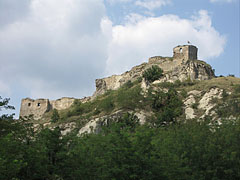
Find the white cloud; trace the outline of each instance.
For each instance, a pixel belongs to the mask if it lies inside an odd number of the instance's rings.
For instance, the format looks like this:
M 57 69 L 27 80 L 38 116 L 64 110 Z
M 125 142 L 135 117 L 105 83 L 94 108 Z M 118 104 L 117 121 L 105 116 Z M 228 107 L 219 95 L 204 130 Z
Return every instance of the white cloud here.
M 221 2 L 232 3 L 230 2 L 235 2 L 235 0 L 210 0 L 211 3 Z
M 116 73 L 120 73 L 130 69 L 133 65 L 139 64 L 145 61 L 150 57 L 155 55 L 172 56 L 172 48 L 180 44 L 185 44 L 188 40 L 199 48 L 199 58 L 206 60 L 220 55 L 223 51 L 226 39 L 215 30 L 211 23 L 211 19 L 208 14 L 207 11 L 201 10 L 198 14 L 191 19 L 182 19 L 175 15 L 165 15 L 158 17 L 149 17 L 149 18 L 137 16 L 135 15 L 129 18 L 130 20 L 123 25 L 112 26 L 112 39 L 109 48 L 107 66 L 106 70 L 108 74 Z M 134 21 L 134 16 L 137 19 Z
M 131 0 L 107 0 L 107 2 L 111 4 L 120 3 L 127 3 L 133 1 Z
M 0 61 L 3 71 L 0 72 L 1 87 L 11 87 L 17 84 L 19 88 L 21 87 L 30 92 L 32 97 L 57 98 L 63 96 L 74 96 L 78 97 L 84 95 L 90 95 L 94 88 L 94 79 L 103 75 L 102 69 L 104 69 L 107 57 L 106 51 L 107 47 L 107 37 L 102 33 L 101 24 L 102 19 L 105 15 L 105 9 L 103 1 L 95 0 L 50 0 L 30 0 L 28 5 L 29 11 L 27 15 L 23 18 L 14 18 L 10 21 L 0 28 Z M 21 5 L 21 2 L 15 2 Z
M 137 0 L 135 3 L 135 5 L 140 6 L 144 8 L 147 8 L 149 10 L 153 10 L 159 8 L 163 6 L 165 6 L 171 3 L 171 0 Z
M 19 93 L 21 99 L 27 94 L 34 98 L 44 97 L 45 98 L 58 98 L 64 96 L 69 96 L 80 97 L 84 95 L 91 95 L 94 89 L 94 80 L 107 74 L 110 75 L 128 70 L 133 66 L 141 63 L 147 60 L 150 56 L 159 55 L 172 56 L 172 48 L 177 45 L 186 43 L 188 40 L 199 47 L 200 58 L 207 59 L 218 56 L 223 50 L 225 39 L 214 28 L 211 23 L 211 19 L 206 11 L 200 11 L 199 14 L 191 19 L 182 19 L 175 15 L 166 15 L 158 17 L 145 17 L 138 14 L 131 14 L 127 16 L 125 24 L 114 26 L 112 22 L 106 16 L 103 0 L 26 0 L 28 3 L 23 6 L 14 5 L 15 8 L 21 8 L 11 12 L 19 14 L 19 17 L 14 14 L 5 22 L 0 25 L 0 84 L 1 94 L 11 90 L 14 93 Z M 10 0 L 20 5 L 22 1 Z M 27 11 L 27 13 L 22 13 L 22 11 Z M 0 10 L 5 8 L 1 6 Z

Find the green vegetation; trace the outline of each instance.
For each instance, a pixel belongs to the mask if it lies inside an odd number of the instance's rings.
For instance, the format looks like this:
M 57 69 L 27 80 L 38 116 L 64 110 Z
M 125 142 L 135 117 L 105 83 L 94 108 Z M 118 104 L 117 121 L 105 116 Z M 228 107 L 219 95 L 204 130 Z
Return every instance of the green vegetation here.
M 60 118 L 58 111 L 59 110 L 53 109 L 52 115 L 51 118 L 51 122 L 56 123 Z
M 163 72 L 163 71 L 159 66 L 155 65 L 151 66 L 153 67 L 146 69 L 148 70 L 145 70 L 143 74 L 143 78 L 147 81 L 151 83 L 152 82 L 159 79 L 161 76 L 162 78 Z
M 141 89 L 140 85 L 138 81 L 134 82 L 128 81 L 122 87 L 117 90 L 113 91 L 109 91 L 107 92 L 103 95 L 98 97 L 94 100 L 89 102 L 83 103 L 82 104 L 80 100 L 75 100 L 74 103 L 71 108 L 65 111 L 60 112 L 61 121 L 65 121 L 70 119 L 70 120 L 75 117 L 78 117 L 82 119 L 85 118 L 85 119 L 94 116 L 100 116 L 109 114 L 114 111 L 121 110 L 133 110 L 137 108 L 143 107 L 144 105 L 143 103 L 144 99 L 143 95 L 141 93 Z
M 170 123 L 175 123 L 177 119 L 176 118 L 183 114 L 183 105 L 182 101 L 178 95 L 177 91 L 173 88 L 170 88 L 166 93 L 162 91 L 160 91 L 150 92 L 149 99 L 150 97 L 150 102 L 152 106 L 153 111 L 155 112 L 155 116 L 150 120 L 150 123 L 152 123 L 152 125 L 158 127 L 167 125 Z
M 239 170 L 240 162 L 240 146 L 239 142 L 240 126 L 240 119 L 236 120 L 222 121 L 221 125 L 212 123 L 208 120 L 199 122 L 195 121 L 188 121 L 184 123 L 179 122 L 164 126 L 154 127 L 146 125 L 140 126 L 138 118 L 132 114 L 127 113 L 115 120 L 107 119 L 107 124 L 102 124 L 102 130 L 97 134 L 86 134 L 79 137 L 73 132 L 65 136 L 61 136 L 61 129 L 57 127 L 53 130 L 47 129 L 39 129 L 38 134 L 33 130 L 33 126 L 26 121 L 22 120 L 18 122 L 10 123 L 15 120 L 4 119 L 2 116 L 1 121 L 8 121 L 9 125 L 7 129 L 1 126 L 0 144 L 0 180 L 12 179 L 27 179 L 31 180 L 46 179 L 54 180 L 59 179 L 69 180 L 76 179 L 94 179 L 98 180 L 119 179 L 142 179 L 146 180 L 159 179 L 227 179 L 240 179 L 240 174 Z M 154 106 L 158 107 L 158 102 Z M 170 91 L 169 94 L 174 93 Z
M 215 102 L 219 105 L 216 108 L 217 114 L 221 117 L 230 117 L 228 116 L 240 117 L 240 110 L 239 112 L 240 106 L 240 85 L 236 85 L 234 86 L 233 87 L 233 93 L 229 94 L 227 94 L 224 90 L 222 94 L 223 98 L 224 99 L 217 100 L 217 102 Z
M 187 80 L 183 82 L 177 81 L 173 83 L 162 83 L 151 87 L 145 95 L 141 90 L 140 79 L 134 82 L 128 81 L 119 90 L 109 91 L 92 101 L 84 103 L 78 100 L 74 102 L 70 109 L 62 111 L 53 110 L 48 116 L 55 128 L 49 129 L 33 126 L 31 116 L 26 119 L 14 120 L 12 115 L 0 115 L 0 180 L 14 180 L 27 179 L 32 180 L 47 179 L 51 180 L 94 179 L 100 180 L 117 179 L 150 179 L 175 179 L 179 180 L 192 179 L 240 179 L 240 146 L 239 142 L 240 126 L 240 80 L 233 77 L 223 77 L 201 82 Z M 212 100 L 217 104 L 215 111 L 222 119 L 220 126 L 209 117 L 204 120 L 185 120 L 183 112 L 183 100 L 187 95 L 188 90 L 196 89 L 206 91 L 213 87 L 224 88 L 221 99 Z M 123 111 L 114 117 L 110 116 L 100 120 L 97 132 L 79 136 L 77 129 L 62 137 L 59 123 L 75 121 L 80 128 L 88 122 L 88 118 L 101 117 L 105 115 L 109 115 L 119 110 Z M 144 125 L 140 125 L 138 117 L 132 113 L 126 112 L 135 112 L 139 109 L 150 113 Z M 9 99 L 0 99 L 0 109 L 15 109 L 8 105 Z M 192 106 L 197 112 L 198 100 Z M 232 116 L 237 118 L 228 118 Z

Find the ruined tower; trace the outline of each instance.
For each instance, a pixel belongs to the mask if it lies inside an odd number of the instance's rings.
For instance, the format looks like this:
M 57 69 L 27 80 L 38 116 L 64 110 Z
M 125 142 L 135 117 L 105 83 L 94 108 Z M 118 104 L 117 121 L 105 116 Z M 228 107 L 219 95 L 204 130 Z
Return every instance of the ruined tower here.
M 197 54 L 198 50 L 196 46 L 190 45 L 180 45 L 176 47 L 173 50 L 173 58 L 177 59 L 192 60 L 197 60 Z
M 42 99 L 38 99 L 34 100 L 29 98 L 22 99 L 21 104 L 20 113 L 20 117 L 23 117 L 33 115 L 34 120 L 41 119 L 45 113 L 49 111 L 54 109 L 59 110 L 61 110 L 69 108 L 73 103 L 75 99 L 76 98 L 72 98 L 64 97 L 56 100 Z M 80 99 L 81 102 L 83 102 L 87 99 Z
M 34 115 L 34 119 L 40 119 L 44 113 L 50 110 L 50 104 L 48 99 L 39 99 L 35 100 L 28 98 L 24 99 L 22 99 L 20 111 L 20 116 L 23 117 L 31 115 Z

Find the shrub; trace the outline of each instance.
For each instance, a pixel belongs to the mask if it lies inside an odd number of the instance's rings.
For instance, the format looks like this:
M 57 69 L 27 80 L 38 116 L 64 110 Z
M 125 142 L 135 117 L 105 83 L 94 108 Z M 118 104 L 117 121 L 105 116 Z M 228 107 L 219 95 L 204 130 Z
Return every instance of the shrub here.
M 53 109 L 53 112 L 51 118 L 51 122 L 56 123 L 59 119 L 60 117 L 58 111 L 59 110 Z
M 167 93 L 160 91 L 153 93 L 151 98 L 152 103 L 152 107 L 153 109 L 156 113 L 156 118 L 153 122 L 152 120 L 153 125 L 158 127 L 166 124 L 173 123 L 177 120 L 175 119 L 181 115 L 182 115 L 183 111 L 183 104 L 177 93 L 177 91 L 172 88 L 171 87 Z
M 113 100 L 111 96 L 109 96 L 100 101 L 98 106 L 98 110 L 107 112 L 111 112 L 114 108 L 114 104 Z
M 143 76 L 145 80 L 151 83 L 152 82 L 158 79 L 163 76 L 163 70 L 159 67 L 157 65 L 153 65 L 152 67 L 147 69 L 147 70 L 144 71 Z
M 123 86 L 123 87 L 130 88 L 134 85 L 133 84 L 129 79 Z
M 238 93 L 236 94 L 240 93 L 240 84 L 236 85 L 234 87 L 234 93 Z
M 140 105 L 139 103 L 143 98 L 142 94 L 141 93 L 141 88 L 138 84 L 137 86 L 130 88 L 127 89 L 123 88 L 119 89 L 116 94 L 116 103 L 117 103 L 119 108 L 130 109 L 134 109 Z

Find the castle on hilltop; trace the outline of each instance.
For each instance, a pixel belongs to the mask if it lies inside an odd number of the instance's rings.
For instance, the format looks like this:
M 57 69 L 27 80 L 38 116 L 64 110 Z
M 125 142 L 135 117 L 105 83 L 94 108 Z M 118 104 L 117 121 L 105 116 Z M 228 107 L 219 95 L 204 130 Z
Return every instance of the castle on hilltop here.
M 140 65 L 134 67 L 130 70 L 120 75 L 115 75 L 105 78 L 100 79 L 96 79 L 96 90 L 92 97 L 84 98 L 79 100 L 83 103 L 92 99 L 104 93 L 109 90 L 116 90 L 124 84 L 129 81 L 136 81 L 140 77 L 142 77 L 142 73 L 147 69 L 153 65 L 159 66 L 163 71 L 163 77 L 157 81 L 162 82 L 173 82 L 177 80 L 183 81 L 190 78 L 192 80 L 206 80 L 215 77 L 214 72 L 210 65 L 203 61 L 197 60 L 198 58 L 197 54 L 198 50 L 196 46 L 190 45 L 179 45 L 173 49 L 173 57 L 167 57 L 157 56 L 149 58 L 148 63 L 144 63 Z M 34 119 L 40 119 L 47 112 L 53 109 L 61 110 L 69 108 L 73 103 L 75 99 L 73 98 L 62 98 L 57 100 L 51 101 L 47 99 L 39 99 L 35 100 L 28 98 L 24 98 L 26 99 L 22 99 L 20 113 L 20 117 L 28 116 L 32 114 L 34 115 Z M 142 84 L 145 83 L 143 79 Z

